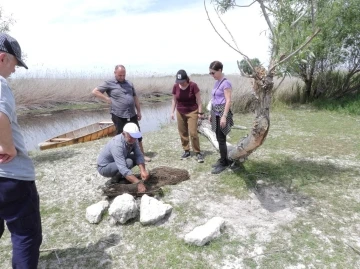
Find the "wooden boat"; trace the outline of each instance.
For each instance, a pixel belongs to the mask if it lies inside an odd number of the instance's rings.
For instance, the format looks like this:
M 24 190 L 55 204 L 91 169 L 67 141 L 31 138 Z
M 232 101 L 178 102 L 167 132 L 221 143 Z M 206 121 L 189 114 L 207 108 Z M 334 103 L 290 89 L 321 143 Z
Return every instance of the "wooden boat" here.
M 58 136 L 45 141 L 46 142 L 39 143 L 40 150 L 44 150 L 54 148 L 62 147 L 74 144 L 86 142 L 96 140 L 103 137 L 107 136 L 111 136 L 115 134 L 116 129 L 113 123 L 114 122 L 102 121 L 74 130 Z

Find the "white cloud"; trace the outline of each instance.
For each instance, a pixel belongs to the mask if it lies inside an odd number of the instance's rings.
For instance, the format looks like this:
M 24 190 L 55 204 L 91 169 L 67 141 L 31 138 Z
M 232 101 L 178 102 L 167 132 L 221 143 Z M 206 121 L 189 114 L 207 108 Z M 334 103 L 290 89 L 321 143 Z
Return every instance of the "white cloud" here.
M 235 52 L 218 37 L 210 25 L 201 1 L 184 9 L 170 9 L 160 12 L 148 11 L 155 1 L 137 0 L 104 0 L 100 1 L 90 0 L 69 0 L 57 1 L 35 0 L 31 1 L 23 0 L 3 0 L 1 4 L 5 12 L 12 13 L 17 22 L 12 28 L 10 33 L 18 40 L 27 55 L 27 63 L 30 68 L 27 72 L 51 69 L 72 71 L 95 72 L 99 70 L 109 70 L 110 74 L 114 65 L 120 63 L 126 65 L 129 72 L 145 73 L 149 74 L 154 72 L 172 74 L 182 67 L 190 73 L 207 73 L 210 61 L 219 60 L 223 62 L 225 71 L 230 73 L 237 72 L 236 60 L 243 58 Z M 260 35 L 261 31 L 267 29 L 264 19 L 259 16 L 259 7 L 233 10 L 223 16 L 224 21 L 233 35 L 241 51 L 252 58 L 257 57 L 263 62 L 267 62 L 268 56 L 268 41 L 264 34 Z M 230 37 L 214 13 L 212 6 L 208 3 L 208 9 L 212 19 L 221 33 L 231 43 Z

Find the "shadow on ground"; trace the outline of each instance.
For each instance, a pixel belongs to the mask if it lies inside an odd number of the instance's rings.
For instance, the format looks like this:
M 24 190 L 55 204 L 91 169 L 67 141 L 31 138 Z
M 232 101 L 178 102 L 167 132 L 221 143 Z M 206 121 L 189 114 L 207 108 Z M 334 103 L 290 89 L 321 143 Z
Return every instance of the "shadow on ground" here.
M 31 156 L 31 157 L 34 162 L 43 163 L 58 161 L 63 159 L 67 159 L 79 154 L 82 154 L 72 149 L 64 149 L 60 151 L 47 150 L 49 151 L 42 152 L 40 155 Z
M 108 269 L 113 268 L 112 263 L 112 257 L 108 254 L 106 250 L 119 244 L 120 240 L 120 235 L 112 234 L 107 237 L 100 239 L 97 243 L 82 247 L 71 247 L 66 249 L 56 250 L 52 250 L 45 252 L 41 252 L 38 268 L 99 268 Z
M 303 187 L 309 184 L 317 185 L 321 187 L 323 185 L 334 185 L 335 188 L 339 183 L 339 181 L 344 173 L 359 173 L 353 168 L 340 167 L 331 162 L 321 162 L 289 158 L 277 163 L 249 161 L 242 166 L 237 165 L 232 169 L 236 175 L 244 180 L 248 189 L 253 192 L 264 208 L 270 212 L 275 212 L 286 208 L 307 206 L 312 203 L 312 198 L 300 192 L 299 187 Z

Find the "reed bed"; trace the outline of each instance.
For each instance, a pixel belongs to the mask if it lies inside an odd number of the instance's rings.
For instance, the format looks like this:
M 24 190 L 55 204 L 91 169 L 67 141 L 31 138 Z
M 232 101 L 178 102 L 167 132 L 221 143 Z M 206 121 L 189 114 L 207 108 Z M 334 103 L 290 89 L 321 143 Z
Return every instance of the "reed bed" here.
M 19 108 L 32 108 L 47 107 L 62 104 L 92 102 L 100 102 L 91 93 L 94 88 L 102 84 L 104 80 L 112 77 L 107 77 L 103 75 L 98 76 L 94 75 L 81 77 L 78 78 L 66 75 L 55 77 L 51 76 L 43 78 L 35 77 L 27 77 L 10 79 L 10 85 L 14 92 L 17 103 Z M 174 76 L 134 76 L 128 75 L 126 78 L 133 82 L 139 96 L 148 95 L 154 93 L 171 94 L 172 88 L 175 80 Z M 233 102 L 232 109 L 236 112 L 246 112 L 250 110 L 251 104 L 254 97 L 250 79 L 234 74 L 236 75 L 226 75 L 233 85 Z M 281 80 L 275 78 L 274 83 L 274 98 L 280 99 L 286 101 L 292 101 L 299 98 L 300 93 L 297 87 L 293 86 L 299 81 L 295 79 L 286 78 L 278 89 L 278 85 Z M 190 76 L 192 81 L 197 83 L 201 91 L 203 104 L 207 104 L 211 97 L 211 93 L 214 83 L 213 78 L 208 75 L 197 75 Z

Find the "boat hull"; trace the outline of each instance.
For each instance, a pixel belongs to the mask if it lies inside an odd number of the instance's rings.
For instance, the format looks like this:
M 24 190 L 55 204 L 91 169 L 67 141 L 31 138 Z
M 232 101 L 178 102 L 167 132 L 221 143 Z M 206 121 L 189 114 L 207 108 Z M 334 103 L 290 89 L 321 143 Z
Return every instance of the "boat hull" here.
M 86 126 L 66 133 L 56 137 L 52 138 L 41 143 L 39 145 L 40 150 L 45 150 L 49 149 L 62 147 L 71 145 L 81 143 L 92 141 L 99 139 L 103 137 L 111 136 L 115 135 L 116 128 L 112 122 L 103 121 Z

